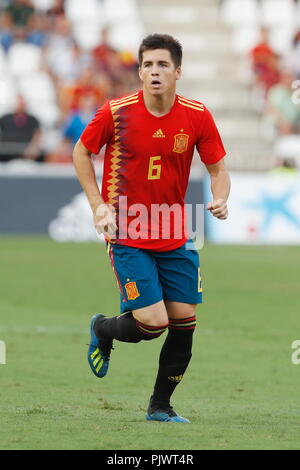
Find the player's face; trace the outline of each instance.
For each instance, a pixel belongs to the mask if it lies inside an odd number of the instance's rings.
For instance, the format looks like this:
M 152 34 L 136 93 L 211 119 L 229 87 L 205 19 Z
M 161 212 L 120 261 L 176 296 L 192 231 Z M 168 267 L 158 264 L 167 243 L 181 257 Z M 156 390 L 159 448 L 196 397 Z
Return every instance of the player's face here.
M 148 50 L 143 53 L 143 60 L 139 72 L 140 79 L 142 80 L 144 87 L 151 95 L 162 95 L 170 91 L 174 91 L 176 87 L 176 81 L 181 77 L 181 67 L 175 67 L 174 63 L 171 57 L 169 50 L 163 49 L 157 49 L 153 50 Z

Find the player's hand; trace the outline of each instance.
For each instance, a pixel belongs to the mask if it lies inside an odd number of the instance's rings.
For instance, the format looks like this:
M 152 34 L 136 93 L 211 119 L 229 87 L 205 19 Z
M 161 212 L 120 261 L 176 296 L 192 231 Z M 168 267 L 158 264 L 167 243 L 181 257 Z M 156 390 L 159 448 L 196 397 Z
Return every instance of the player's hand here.
M 100 204 L 93 212 L 94 225 L 98 234 L 103 235 L 109 238 L 115 238 L 117 229 L 116 218 L 116 214 L 113 206 L 105 204 Z
M 209 202 L 207 206 L 207 210 L 209 210 L 213 216 L 221 220 L 223 220 L 227 219 L 228 215 L 228 210 L 226 201 L 223 199 L 217 199 L 212 202 Z

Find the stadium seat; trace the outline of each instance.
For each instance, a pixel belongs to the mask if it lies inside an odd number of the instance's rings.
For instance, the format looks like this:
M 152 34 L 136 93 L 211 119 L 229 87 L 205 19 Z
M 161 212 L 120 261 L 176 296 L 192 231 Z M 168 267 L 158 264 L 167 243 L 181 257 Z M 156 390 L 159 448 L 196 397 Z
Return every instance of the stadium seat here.
M 176 36 L 179 41 L 184 45 L 184 50 L 190 52 L 206 55 L 209 55 L 209 51 L 213 52 L 217 51 L 227 53 L 230 46 L 230 37 L 221 33 L 219 34 L 206 34 L 205 31 L 195 31 L 197 32 L 191 31 L 178 32 Z
M 293 0 L 263 0 L 262 5 L 262 23 L 271 26 L 287 24 L 288 25 L 293 25 L 295 21 L 296 15 L 295 5 Z
M 33 75 L 26 75 L 18 79 L 18 90 L 24 98 L 27 106 L 28 112 L 32 114 L 41 122 L 42 126 L 54 126 L 58 120 L 59 114 L 59 110 L 56 101 L 56 95 L 53 83 L 49 75 L 45 72 L 41 72 Z
M 65 12 L 68 19 L 71 23 L 83 22 L 87 22 L 91 21 L 94 22 L 98 20 L 101 22 L 101 19 L 103 15 L 102 2 L 95 0 L 90 0 L 86 1 L 80 0 L 65 0 Z
M 45 103 L 41 105 L 37 102 L 28 102 L 27 105 L 28 112 L 34 115 L 40 122 L 42 126 L 51 127 L 55 126 L 59 118 L 59 110 L 56 103 Z
M 28 103 L 34 103 L 42 105 L 42 106 L 46 103 L 56 103 L 56 95 L 52 80 L 48 74 L 44 72 L 40 72 L 40 73 L 32 75 L 27 75 L 24 77 L 19 79 L 18 86 L 21 93 L 24 97 Z
M 254 26 L 244 26 L 236 27 L 233 29 L 231 38 L 232 48 L 237 54 L 246 55 L 249 53 L 250 49 L 256 45 L 259 39 L 259 30 L 258 26 L 252 25 Z
M 27 74 L 32 74 L 37 72 L 40 68 L 42 64 L 42 54 L 41 49 L 37 46 L 30 44 L 18 43 L 11 46 L 7 55 L 9 67 L 11 72 L 14 76 L 19 77 L 23 76 Z
M 295 28 L 290 25 L 285 24 L 273 27 L 270 32 L 270 43 L 277 53 L 281 54 L 285 54 L 290 52 L 295 31 Z
M 46 151 L 47 152 L 54 152 L 56 148 L 60 145 L 61 139 L 62 139 L 61 130 L 56 128 L 52 126 L 47 126 L 43 125 L 42 128 L 42 146 Z
M 160 6 L 159 11 L 159 15 L 160 21 L 169 24 L 184 23 L 186 24 L 195 22 L 195 16 L 197 19 L 197 13 L 199 14 L 196 8 L 193 6 L 183 4 L 181 5 L 172 5 L 172 9 L 170 6 L 165 5 Z M 157 17 L 157 12 L 151 6 L 147 12 L 147 14 L 152 15 L 156 15 Z
M 197 79 L 202 80 L 212 80 L 216 76 L 218 68 L 217 64 L 215 64 L 210 61 L 201 60 L 201 62 L 196 63 L 198 62 L 184 64 L 184 70 L 185 78 L 193 80 Z
M 101 27 L 98 23 L 88 22 L 77 22 L 73 24 L 72 30 L 73 36 L 76 41 L 80 47 L 84 50 L 91 50 L 99 44 L 99 39 L 100 35 Z
M 295 25 L 296 23 L 296 26 L 300 27 L 300 3 L 298 0 L 298 2 L 295 8 L 296 8 L 295 16 L 296 20 Z
M 3 48 L 0 44 L 0 72 L 1 74 L 5 72 L 7 69 L 7 65 L 6 56 Z
M 128 22 L 114 23 L 110 25 L 109 32 L 109 42 L 111 46 L 118 50 L 122 51 L 126 50 L 130 51 L 135 55 L 136 55 L 138 47 L 143 37 L 144 31 L 142 24 L 138 21 Z
M 259 20 L 260 14 L 260 10 L 256 0 L 238 0 L 225 0 L 221 8 L 221 16 L 226 24 L 230 25 L 253 24 L 257 24 Z
M 125 24 L 133 21 L 134 20 L 138 20 L 140 16 L 136 1 L 137 0 L 121 0 L 123 1 L 115 0 L 104 0 L 104 20 L 105 24 L 118 24 L 123 23 Z
M 89 0 L 88 2 L 84 2 L 81 0 L 67 0 L 65 4 L 66 15 L 72 25 L 73 36 L 80 47 L 85 50 L 89 50 L 97 46 L 99 42 L 100 32 L 103 27 L 104 19 L 103 7 L 102 3 L 97 0 Z
M 7 73 L 1 73 L 0 99 L 0 116 L 13 111 L 16 104 L 17 91 L 16 87 L 15 82 L 11 76 Z
M 41 11 L 46 11 L 54 6 L 54 0 L 32 0 L 32 3 L 35 9 Z

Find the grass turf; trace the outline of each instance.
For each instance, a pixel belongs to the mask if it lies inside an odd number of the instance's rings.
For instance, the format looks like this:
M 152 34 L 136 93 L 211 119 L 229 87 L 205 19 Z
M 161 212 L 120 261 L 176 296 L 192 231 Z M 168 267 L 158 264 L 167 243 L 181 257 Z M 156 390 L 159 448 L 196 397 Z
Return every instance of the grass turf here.
M 299 322 L 299 247 L 257 247 L 205 246 L 201 253 L 204 294 L 204 304 L 198 307 L 198 325 L 194 338 L 193 358 L 188 371 L 174 394 L 173 405 L 178 412 L 192 421 L 189 425 L 147 422 L 144 417 L 156 372 L 158 356 L 163 339 L 135 344 L 115 343 L 109 374 L 105 379 L 97 379 L 89 370 L 86 357 L 90 316 L 96 312 L 118 314 L 118 289 L 103 246 L 95 244 L 57 244 L 47 239 L 31 238 L 1 238 L 0 243 L 1 282 L 0 287 L 0 339 L 6 342 L 8 364 L 0 366 L 0 445 L 1 449 L 169 449 L 299 449 L 300 421 L 299 387 L 300 383 L 300 367 L 291 363 L 292 341 L 300 339 Z

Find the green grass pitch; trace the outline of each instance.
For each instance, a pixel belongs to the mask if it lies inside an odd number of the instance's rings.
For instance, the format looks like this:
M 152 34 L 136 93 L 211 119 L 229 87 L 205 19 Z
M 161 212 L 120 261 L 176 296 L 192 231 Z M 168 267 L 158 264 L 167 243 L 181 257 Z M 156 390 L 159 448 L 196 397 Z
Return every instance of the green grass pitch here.
M 90 372 L 86 357 L 90 316 L 98 311 L 112 315 L 119 312 L 119 297 L 116 284 L 103 244 L 57 244 L 45 238 L 0 238 L 1 281 L 0 286 L 0 339 L 6 343 L 7 363 L 0 366 L 0 449 L 169 449 L 300 449 L 300 365 L 291 364 L 292 342 L 300 338 L 299 247 L 279 247 L 205 246 L 201 253 L 204 294 L 204 304 L 197 309 L 198 324 L 194 339 L 193 358 L 187 373 L 173 396 L 173 405 L 178 412 L 191 420 L 191 425 L 146 422 L 145 413 L 155 376 L 159 351 L 164 338 L 135 345 L 116 342 L 107 378 L 98 379 Z

